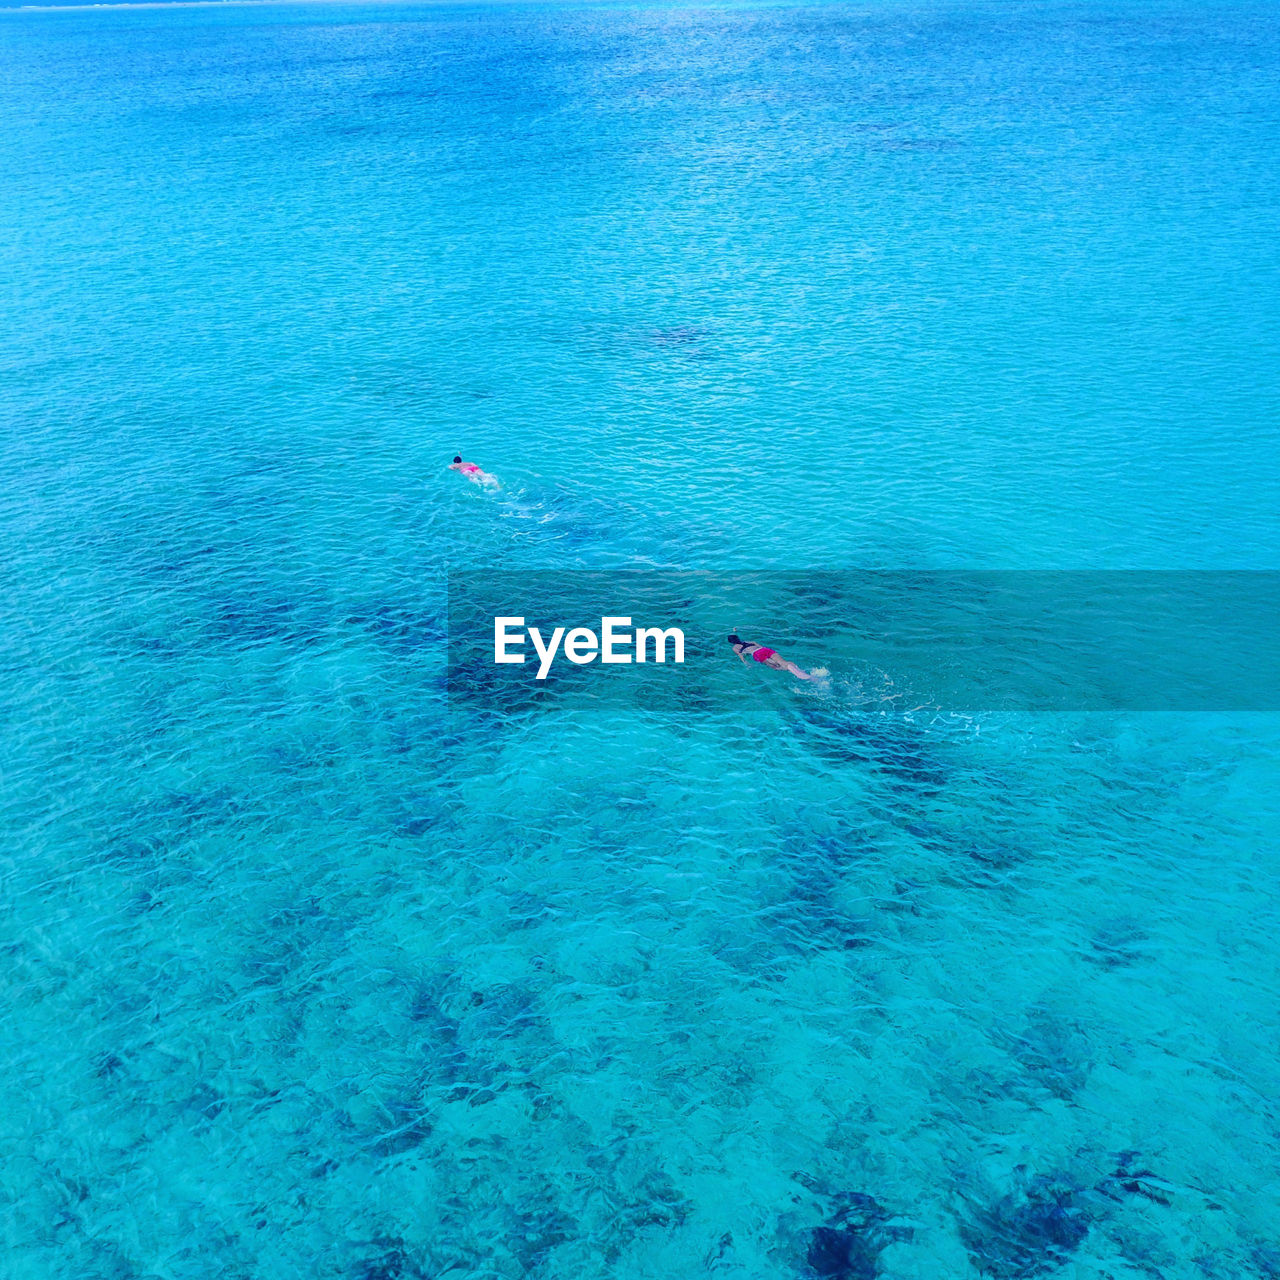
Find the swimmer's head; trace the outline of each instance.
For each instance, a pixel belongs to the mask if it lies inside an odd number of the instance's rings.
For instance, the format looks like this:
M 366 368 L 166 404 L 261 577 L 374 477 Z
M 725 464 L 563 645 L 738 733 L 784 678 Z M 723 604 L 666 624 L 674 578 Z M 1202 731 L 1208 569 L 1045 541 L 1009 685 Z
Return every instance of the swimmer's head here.
M 454 465 L 460 464 L 463 461 L 460 455 L 454 457 L 453 462 Z
M 732 645 L 742 644 L 746 643 L 735 633 L 731 633 L 727 638 L 729 643 Z

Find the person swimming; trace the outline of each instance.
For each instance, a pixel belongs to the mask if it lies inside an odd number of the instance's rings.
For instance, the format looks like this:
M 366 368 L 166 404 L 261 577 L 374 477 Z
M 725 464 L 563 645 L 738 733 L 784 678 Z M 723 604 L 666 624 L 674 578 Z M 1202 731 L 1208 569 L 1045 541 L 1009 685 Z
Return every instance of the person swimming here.
M 755 661 L 777 670 L 788 671 L 802 680 L 816 679 L 822 672 L 807 673 L 795 664 L 783 658 L 772 648 L 753 642 L 744 641 L 735 633 L 728 635 L 728 641 L 741 661 L 746 663 L 749 657 Z
M 463 461 L 460 455 L 455 457 L 448 469 L 454 470 L 459 472 L 475 483 L 488 487 L 496 488 L 500 486 L 500 481 L 494 476 L 484 471 L 476 464 Z

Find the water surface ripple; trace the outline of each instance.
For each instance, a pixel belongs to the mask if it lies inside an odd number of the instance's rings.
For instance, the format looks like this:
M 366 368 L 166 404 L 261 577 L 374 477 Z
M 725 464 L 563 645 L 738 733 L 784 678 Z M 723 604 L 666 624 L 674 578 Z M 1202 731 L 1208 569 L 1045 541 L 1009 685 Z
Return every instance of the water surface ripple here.
M 726 659 L 722 689 L 510 709 L 445 700 L 446 576 L 644 568 L 723 571 L 900 568 L 1276 568 L 1279 34 L 1274 8 L 1254 3 L 885 3 L 806 6 L 344 5 L 0 11 L 1 287 L 0 678 L 3 949 L 0 1129 L 7 1275 L 95 1280 L 725 1277 L 1255 1279 L 1280 1275 L 1275 829 L 1280 720 L 1261 714 L 969 716 L 823 701 Z M 801 593 L 776 644 L 814 664 Z M 503 478 L 491 495 L 443 469 L 459 451 Z

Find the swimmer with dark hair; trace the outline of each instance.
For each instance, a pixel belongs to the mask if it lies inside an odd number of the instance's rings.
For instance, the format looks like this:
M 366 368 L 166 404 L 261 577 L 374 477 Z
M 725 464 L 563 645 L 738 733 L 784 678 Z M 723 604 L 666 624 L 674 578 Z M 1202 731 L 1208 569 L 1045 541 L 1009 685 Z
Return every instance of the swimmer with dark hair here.
M 455 457 L 448 469 L 457 471 L 473 482 L 486 487 L 495 488 L 500 487 L 500 482 L 496 477 L 484 471 L 476 464 L 464 461 L 460 455 Z
M 783 658 L 772 648 L 743 640 L 734 632 L 728 636 L 728 641 L 741 661 L 745 663 L 750 659 L 777 670 L 790 672 L 798 678 L 806 681 L 827 675 L 826 669 L 816 669 L 811 673 L 806 672 L 795 664 Z

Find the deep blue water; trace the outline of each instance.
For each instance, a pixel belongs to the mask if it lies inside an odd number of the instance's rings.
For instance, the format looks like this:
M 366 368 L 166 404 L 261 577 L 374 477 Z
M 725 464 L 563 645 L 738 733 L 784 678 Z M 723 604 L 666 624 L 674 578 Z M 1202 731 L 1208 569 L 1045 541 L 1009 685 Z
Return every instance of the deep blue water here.
M 1280 716 L 1259 712 L 962 714 L 867 697 L 823 643 L 805 573 L 874 569 L 1278 569 L 1280 15 L 1253 3 L 905 4 L 816 6 L 326 5 L 71 9 L 0 12 L 0 519 L 6 551 L 0 609 L 1 1144 L 5 1274 L 33 1278 L 724 1277 L 1259 1279 L 1280 1275 L 1276 892 Z M 579 591 L 578 570 L 690 572 L 689 617 L 709 634 L 736 627 L 834 675 L 827 693 L 734 661 L 645 695 L 506 703 L 482 678 L 468 698 L 445 697 L 446 579 L 482 585 L 494 570 Z M 764 573 L 758 614 L 729 617 L 696 583 Z M 490 493 L 444 469 L 459 451 L 502 479 Z

